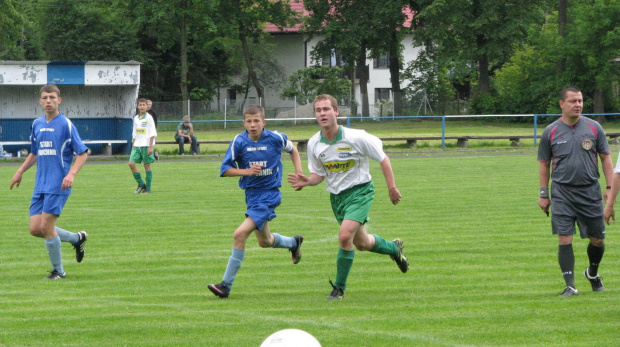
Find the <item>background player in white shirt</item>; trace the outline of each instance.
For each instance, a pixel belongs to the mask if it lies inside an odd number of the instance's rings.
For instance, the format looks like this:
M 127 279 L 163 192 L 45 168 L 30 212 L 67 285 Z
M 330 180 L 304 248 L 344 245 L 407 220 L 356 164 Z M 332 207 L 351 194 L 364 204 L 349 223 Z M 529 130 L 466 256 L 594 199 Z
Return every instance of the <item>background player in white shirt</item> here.
M 41 88 L 39 102 L 45 111 L 45 115 L 35 120 L 32 125 L 31 142 L 31 152 L 12 178 L 10 188 L 19 187 L 23 173 L 36 163 L 37 167 L 33 194 L 30 206 L 29 230 L 31 235 L 45 239 L 45 244 L 53 269 L 45 279 L 60 279 L 66 277 L 62 262 L 61 241 L 72 243 L 76 251 L 76 259 L 80 263 L 84 256 L 84 244 L 87 239 L 87 233 L 83 231 L 73 233 L 56 227 L 56 223 L 67 200 L 71 193 L 71 189 L 76 175 L 80 171 L 87 159 L 87 147 L 83 144 L 77 131 L 69 119 L 59 112 L 59 105 L 62 101 L 58 87 L 54 85 L 47 85 Z M 71 168 L 74 153 L 78 154 Z
M 138 185 L 135 193 L 151 193 L 152 174 L 151 165 L 155 160 L 153 149 L 157 135 L 157 131 L 152 117 L 147 111 L 147 99 L 140 98 L 137 103 L 139 114 L 133 118 L 132 143 L 132 149 L 128 164 Z M 142 180 L 139 169 L 136 167 L 136 163 L 141 163 L 144 162 L 146 178 L 146 183 Z
M 400 201 L 401 195 L 395 184 L 394 177 L 390 161 L 382 149 L 382 142 L 376 137 L 362 130 L 350 129 L 337 125 L 337 119 L 339 112 L 336 99 L 329 95 L 325 94 L 317 96 L 314 102 L 315 117 L 322 129 L 310 139 L 308 145 L 308 166 L 311 174 L 309 177 L 302 174 L 289 174 L 288 180 L 292 187 L 299 188 L 310 185 L 316 185 L 326 180 L 333 212 L 340 225 L 339 234 L 339 252 L 337 256 L 337 268 L 336 283 L 331 283 L 333 289 L 327 299 L 341 299 L 344 295 L 347 278 L 353 263 L 355 249 L 389 255 L 397 264 L 400 270 L 404 273 L 408 271 L 408 261 L 402 251 L 403 240 L 386 241 L 378 235 L 366 233 L 365 223 L 369 220 L 368 213 L 374 199 L 374 188 L 369 169 L 369 158 L 378 161 L 386 181 L 391 202 L 395 205 Z

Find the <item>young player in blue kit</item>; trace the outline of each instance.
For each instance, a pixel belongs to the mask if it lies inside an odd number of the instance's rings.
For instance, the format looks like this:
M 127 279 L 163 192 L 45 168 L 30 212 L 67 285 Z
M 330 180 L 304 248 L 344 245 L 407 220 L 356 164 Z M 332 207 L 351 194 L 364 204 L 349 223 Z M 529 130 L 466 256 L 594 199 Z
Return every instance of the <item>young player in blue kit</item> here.
M 236 230 L 233 235 L 234 240 L 232 254 L 229 260 L 221 284 L 208 284 L 208 289 L 215 295 L 221 298 L 228 298 L 235 278 L 244 258 L 246 242 L 252 232 L 256 235 L 260 247 L 286 248 L 290 250 L 293 264 L 297 264 L 301 258 L 300 247 L 304 239 L 300 234 L 290 238 L 270 231 L 268 222 L 276 217 L 275 208 L 281 204 L 281 194 L 282 164 L 280 160 L 283 151 L 288 152 L 293 163 L 297 174 L 303 173 L 299 153 L 287 136 L 277 132 L 264 129 L 266 122 L 263 106 L 255 105 L 248 105 L 244 111 L 244 126 L 246 131 L 237 135 L 231 142 L 222 163 L 220 170 L 220 177 L 240 176 L 239 183 L 240 188 L 245 190 L 247 210 L 245 214 L 246 218 Z
M 84 244 L 87 239 L 87 233 L 83 231 L 73 233 L 56 227 L 56 223 L 70 194 L 75 177 L 87 160 L 87 148 L 82 142 L 77 130 L 68 118 L 59 112 L 59 105 L 62 101 L 59 88 L 54 85 L 47 85 L 41 88 L 39 102 L 45 111 L 45 115 L 35 120 L 32 125 L 31 140 L 31 152 L 12 178 L 10 189 L 20 186 L 23 173 L 36 163 L 37 165 L 35 184 L 30 206 L 29 230 L 31 235 L 45 239 L 45 244 L 53 269 L 45 279 L 59 279 L 67 277 L 63 268 L 61 249 L 61 241 L 72 243 L 76 251 L 76 259 L 80 263 L 84 256 Z M 77 156 L 72 168 L 71 165 L 75 152 Z

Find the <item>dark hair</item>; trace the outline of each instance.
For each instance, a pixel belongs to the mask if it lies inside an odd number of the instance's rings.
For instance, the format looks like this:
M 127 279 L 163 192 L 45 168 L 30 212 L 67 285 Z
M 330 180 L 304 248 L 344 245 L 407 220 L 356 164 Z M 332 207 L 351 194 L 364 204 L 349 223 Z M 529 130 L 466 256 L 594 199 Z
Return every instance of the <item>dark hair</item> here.
M 313 108 L 314 108 L 317 101 L 328 100 L 330 101 L 332 108 L 336 111 L 338 110 L 338 106 L 337 101 L 334 97 L 328 94 L 320 94 L 322 95 L 317 95 L 313 103 Z
M 564 101 L 566 99 L 568 91 L 569 92 L 580 93 L 581 91 L 576 87 L 572 86 L 568 86 L 568 87 L 563 88 L 560 93 L 560 100 Z
M 265 119 L 265 111 L 263 107 L 259 105 L 248 105 L 244 110 L 244 119 L 246 114 L 260 114 L 260 115 L 262 119 Z
M 46 85 L 45 85 L 40 89 L 40 93 L 46 92 L 47 93 L 55 93 L 59 96 L 60 96 L 60 92 L 59 88 L 56 85 L 50 84 Z

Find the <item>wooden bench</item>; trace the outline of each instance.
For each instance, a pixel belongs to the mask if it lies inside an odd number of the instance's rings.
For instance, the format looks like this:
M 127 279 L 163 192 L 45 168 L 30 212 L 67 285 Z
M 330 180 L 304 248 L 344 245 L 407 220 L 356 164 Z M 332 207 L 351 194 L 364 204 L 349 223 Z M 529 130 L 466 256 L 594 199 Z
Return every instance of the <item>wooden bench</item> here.
M 457 140 L 457 146 L 461 148 L 467 148 L 470 140 L 501 140 L 506 139 L 511 141 L 511 146 L 516 147 L 520 147 L 521 145 L 520 139 L 533 139 L 534 135 L 499 135 L 495 136 L 446 136 L 444 140 Z M 438 141 L 442 140 L 442 136 L 413 136 L 411 137 L 384 137 L 380 138 L 383 142 L 390 141 L 405 141 L 407 146 L 413 148 L 417 147 L 417 141 Z M 303 152 L 307 151 L 308 139 L 291 139 L 289 140 L 297 144 L 298 151 Z M 607 133 L 606 136 L 609 137 L 610 144 L 616 144 L 620 143 L 620 133 Z M 231 141 L 225 140 L 199 140 L 198 145 L 203 144 L 227 144 Z M 177 144 L 177 141 L 156 141 L 156 144 Z M 536 136 L 540 139 L 540 134 Z
M 103 144 L 103 150 L 102 155 L 112 155 L 112 144 L 126 144 L 129 142 L 126 140 L 83 140 L 83 143 L 88 146 L 90 144 Z M 19 146 L 30 145 L 32 141 L 0 141 L 0 145 L 5 146 Z

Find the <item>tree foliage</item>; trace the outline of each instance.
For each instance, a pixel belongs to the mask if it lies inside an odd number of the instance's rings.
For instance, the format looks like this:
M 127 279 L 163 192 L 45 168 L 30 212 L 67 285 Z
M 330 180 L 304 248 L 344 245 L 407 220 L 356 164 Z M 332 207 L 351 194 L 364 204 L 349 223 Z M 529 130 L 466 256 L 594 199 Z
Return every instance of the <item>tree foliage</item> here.
M 336 96 L 348 95 L 351 83 L 347 78 L 339 77 L 344 73 L 344 69 L 336 67 L 335 68 L 323 66 L 321 67 L 311 67 L 298 70 L 290 76 L 288 82 L 280 96 L 282 97 L 295 98 L 298 104 L 303 105 L 313 101 L 313 97 L 320 94 L 328 94 Z
M 37 15 L 41 32 L 43 45 L 49 59 L 54 60 L 72 60 L 76 61 L 97 60 L 127 61 L 133 59 L 140 60 L 138 42 L 134 28 L 124 19 L 123 14 L 118 12 L 108 2 L 80 2 L 60 0 L 39 0 L 38 11 Z M 50 12 L 61 13 L 64 20 L 59 20 L 58 16 L 50 15 Z
M 441 1 L 421 0 L 416 2 L 421 10 L 416 18 L 417 30 L 415 31 L 418 44 L 432 43 L 436 46 L 439 55 L 469 68 L 466 76 L 473 77 L 472 81 L 477 87 L 477 91 L 484 93 L 491 93 L 491 78 L 494 72 L 502 66 L 510 57 L 515 48 L 525 41 L 527 29 L 531 23 L 542 21 L 542 11 L 544 0 L 534 0 L 530 1 L 514 0 L 499 1 L 491 0 L 445 0 Z
M 24 54 L 23 49 L 20 47 L 19 42 L 22 38 L 22 33 L 24 26 L 24 17 L 20 14 L 16 5 L 18 5 L 16 0 L 4 0 L 0 2 L 0 59 L 24 59 Z
M 288 27 L 293 26 L 296 22 L 296 15 L 291 9 L 289 1 L 259 0 L 225 0 L 219 2 L 217 9 L 221 19 L 220 24 L 224 27 L 227 34 L 238 39 L 241 44 L 241 48 L 246 66 L 248 78 L 251 82 L 255 89 L 261 102 L 264 103 L 265 99 L 264 87 L 256 69 L 257 60 L 260 58 L 270 60 L 272 66 L 275 66 L 273 56 L 259 57 L 251 47 L 251 43 L 260 43 L 265 35 L 263 28 L 266 23 L 270 23 L 282 27 Z
M 584 112 L 618 111 L 618 97 L 613 92 L 613 85 L 620 80 L 619 62 L 614 62 L 620 55 L 620 31 L 617 25 L 620 20 L 620 2 L 616 0 L 571 1 L 568 12 L 568 21 L 567 32 L 563 38 L 557 34 L 558 20 L 558 12 L 552 12 L 547 17 L 546 23 L 541 26 L 532 26 L 528 36 L 528 44 L 517 50 L 508 63 L 497 73 L 496 83 L 504 112 L 517 113 L 559 113 L 557 92 L 566 85 L 575 85 L 583 91 L 585 97 Z M 557 65 L 558 57 L 563 58 L 563 74 L 557 74 Z

